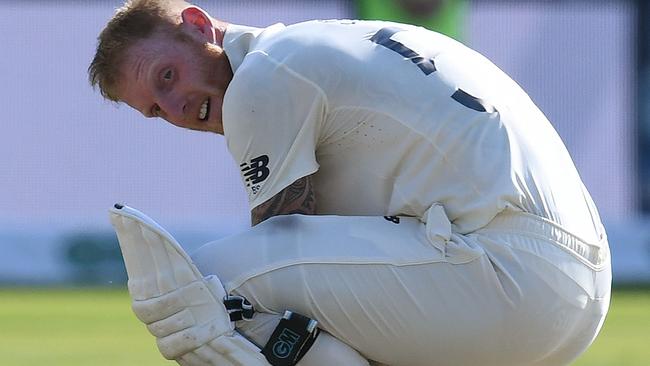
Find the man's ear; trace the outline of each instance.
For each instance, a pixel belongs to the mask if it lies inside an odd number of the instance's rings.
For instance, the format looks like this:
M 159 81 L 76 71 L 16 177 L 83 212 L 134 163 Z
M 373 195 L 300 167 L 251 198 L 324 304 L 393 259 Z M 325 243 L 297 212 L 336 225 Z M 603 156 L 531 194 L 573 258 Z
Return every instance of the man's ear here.
M 211 43 L 215 43 L 215 35 L 212 23 L 208 14 L 198 7 L 190 6 L 182 11 L 181 14 L 182 22 L 181 27 L 190 32 L 193 37 L 198 37 L 202 41 Z

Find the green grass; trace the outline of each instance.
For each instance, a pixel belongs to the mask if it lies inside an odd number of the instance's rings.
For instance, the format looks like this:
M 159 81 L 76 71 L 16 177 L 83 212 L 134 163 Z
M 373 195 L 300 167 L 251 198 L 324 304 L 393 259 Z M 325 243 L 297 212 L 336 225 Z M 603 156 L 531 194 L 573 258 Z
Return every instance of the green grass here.
M 173 365 L 177 364 L 165 360 L 159 355 L 152 337 L 148 335 L 146 328 L 137 319 L 131 311 L 129 298 L 125 290 L 92 290 L 88 289 L 68 290 L 20 290 L 0 290 L 0 364 L 11 366 L 72 366 L 161 365 Z
M 132 313 L 129 306 L 130 301 L 125 290 L 82 289 L 66 290 L 5 289 L 0 291 L 0 364 L 11 366 L 57 366 L 176 365 L 163 359 L 158 353 L 153 339 Z M 611 309 L 600 336 L 593 345 L 574 365 L 579 366 L 603 366 L 607 365 L 642 366 L 650 364 L 650 289 L 616 291 L 613 297 Z

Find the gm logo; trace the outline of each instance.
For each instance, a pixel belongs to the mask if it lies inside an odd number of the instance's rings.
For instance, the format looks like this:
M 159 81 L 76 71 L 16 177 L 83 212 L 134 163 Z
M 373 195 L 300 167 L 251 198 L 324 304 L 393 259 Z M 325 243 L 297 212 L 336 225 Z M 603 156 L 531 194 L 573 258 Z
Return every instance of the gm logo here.
M 258 192 L 260 187 L 259 184 L 269 177 L 270 171 L 268 167 L 269 159 L 268 155 L 262 155 L 253 159 L 247 163 L 242 163 L 240 166 L 246 186 L 250 188 L 255 195 Z
M 288 357 L 292 353 L 293 349 L 296 344 L 300 340 L 300 336 L 298 334 L 287 328 L 284 328 L 278 339 L 272 348 L 273 355 L 278 358 L 283 359 Z

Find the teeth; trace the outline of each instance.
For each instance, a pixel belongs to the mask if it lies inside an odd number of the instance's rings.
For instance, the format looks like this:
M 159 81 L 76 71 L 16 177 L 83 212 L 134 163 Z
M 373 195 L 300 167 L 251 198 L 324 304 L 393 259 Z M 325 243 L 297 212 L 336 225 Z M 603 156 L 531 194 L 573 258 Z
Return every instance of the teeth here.
M 205 120 L 207 116 L 209 102 L 209 98 L 208 100 L 204 101 L 202 105 L 201 106 L 199 116 L 198 116 L 200 120 Z

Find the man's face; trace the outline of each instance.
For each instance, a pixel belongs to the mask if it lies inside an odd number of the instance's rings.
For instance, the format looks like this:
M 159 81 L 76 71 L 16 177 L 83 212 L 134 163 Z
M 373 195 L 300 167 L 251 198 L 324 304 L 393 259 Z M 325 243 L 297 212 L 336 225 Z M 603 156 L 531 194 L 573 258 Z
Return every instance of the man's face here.
M 177 126 L 196 130 L 213 132 L 223 134 L 222 115 L 222 104 L 226 88 L 232 77 L 232 72 L 228 61 L 222 49 L 211 44 L 205 44 L 187 37 L 182 38 L 159 32 L 146 39 L 138 41 L 128 49 L 118 80 L 117 91 L 120 99 L 147 117 L 160 117 Z

